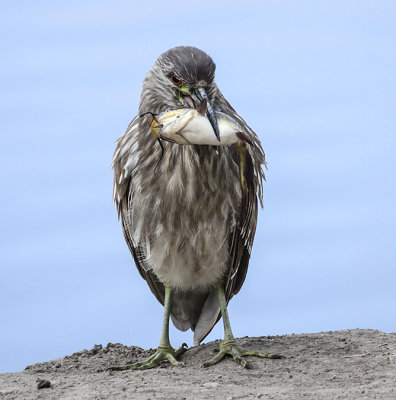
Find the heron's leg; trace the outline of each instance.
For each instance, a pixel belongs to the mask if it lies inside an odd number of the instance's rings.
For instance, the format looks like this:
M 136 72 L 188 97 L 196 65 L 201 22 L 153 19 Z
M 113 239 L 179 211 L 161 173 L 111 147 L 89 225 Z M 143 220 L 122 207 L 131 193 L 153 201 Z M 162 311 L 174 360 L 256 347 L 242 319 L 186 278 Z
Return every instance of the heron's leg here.
M 229 355 L 244 368 L 248 368 L 248 364 L 244 357 L 245 356 L 257 356 L 263 358 L 279 359 L 284 357 L 275 354 L 259 353 L 261 352 L 247 350 L 237 345 L 234 337 L 232 331 L 228 314 L 224 290 L 220 285 L 217 289 L 218 293 L 218 298 L 222 317 L 224 326 L 224 339 L 220 345 L 220 351 L 209 361 L 204 363 L 202 367 L 208 367 L 217 363 L 223 359 L 225 355 Z
M 157 367 L 161 361 L 168 360 L 173 366 L 183 366 L 184 364 L 175 360 L 187 350 L 187 345 L 183 343 L 180 348 L 176 350 L 170 345 L 169 336 L 169 322 L 172 300 L 172 288 L 165 286 L 164 315 L 160 342 L 156 352 L 150 357 L 147 360 L 128 365 L 112 367 L 109 370 L 118 370 L 137 369 L 142 370 Z

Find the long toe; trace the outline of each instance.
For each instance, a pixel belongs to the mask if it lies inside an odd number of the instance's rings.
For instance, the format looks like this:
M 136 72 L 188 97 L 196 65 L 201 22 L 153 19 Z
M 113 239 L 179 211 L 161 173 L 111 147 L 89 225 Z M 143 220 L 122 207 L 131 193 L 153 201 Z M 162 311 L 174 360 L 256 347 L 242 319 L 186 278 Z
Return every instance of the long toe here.
M 180 362 L 176 359 L 187 351 L 187 345 L 183 344 L 180 348 L 176 350 L 171 347 L 162 347 L 158 348 L 156 352 L 146 360 L 132 364 L 120 366 L 116 366 L 108 368 L 108 370 L 119 371 L 123 371 L 131 369 L 140 370 L 144 370 L 154 368 L 158 366 L 162 362 L 168 362 L 172 365 L 181 367 L 184 366 L 184 363 Z
M 219 352 L 210 360 L 202 365 L 204 367 L 208 367 L 216 364 L 222 360 L 226 355 L 232 356 L 233 359 L 240 365 L 245 368 L 249 368 L 250 365 L 245 358 L 245 356 L 254 356 L 262 358 L 275 359 L 280 359 L 285 357 L 275 354 L 262 353 L 257 351 L 246 350 L 242 347 L 238 346 L 234 340 L 226 342 L 221 343 Z

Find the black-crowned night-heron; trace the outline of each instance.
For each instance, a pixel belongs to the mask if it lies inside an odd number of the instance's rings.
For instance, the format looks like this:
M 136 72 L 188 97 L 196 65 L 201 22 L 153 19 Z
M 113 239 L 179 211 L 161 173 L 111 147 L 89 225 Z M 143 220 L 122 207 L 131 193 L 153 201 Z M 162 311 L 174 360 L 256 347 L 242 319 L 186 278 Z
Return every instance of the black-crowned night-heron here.
M 137 368 L 142 369 L 155 367 L 164 359 L 175 365 L 182 365 L 175 359 L 185 351 L 185 346 L 174 351 L 169 342 L 169 316 L 177 328 L 184 331 L 190 328 L 194 331 L 194 343 L 198 344 L 207 336 L 219 319 L 223 318 L 225 335 L 218 354 L 204 366 L 215 364 L 228 354 L 244 367 L 247 363 L 243 356 L 252 355 L 275 359 L 279 356 L 247 351 L 236 345 L 227 313 L 227 302 L 240 290 L 246 275 L 256 227 L 258 197 L 262 202 L 262 183 L 264 176 L 261 166 L 265 164 L 265 156 L 258 137 L 226 100 L 214 82 L 215 64 L 207 54 L 197 48 L 184 46 L 170 49 L 159 57 L 144 80 L 138 115 L 130 124 L 125 134 L 118 140 L 113 160 L 114 176 L 114 200 L 122 221 L 124 236 L 140 273 L 160 303 L 164 305 L 164 316 L 161 340 L 156 353 L 146 361 L 115 369 Z M 150 117 L 138 117 L 146 113 L 160 113 L 166 110 L 197 107 L 201 101 L 205 101 L 205 110 L 216 137 L 221 140 L 215 110 L 231 116 L 242 128 L 246 144 L 228 146 L 186 145 L 164 142 L 159 146 L 150 130 Z

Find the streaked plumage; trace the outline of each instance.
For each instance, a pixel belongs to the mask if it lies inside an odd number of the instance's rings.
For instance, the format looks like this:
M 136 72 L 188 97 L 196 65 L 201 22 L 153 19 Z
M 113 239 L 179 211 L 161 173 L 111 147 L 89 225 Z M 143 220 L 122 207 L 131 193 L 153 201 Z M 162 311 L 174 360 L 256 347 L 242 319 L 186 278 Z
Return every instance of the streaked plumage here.
M 177 47 L 166 52 L 160 56 L 144 80 L 138 115 L 130 124 L 125 134 L 118 140 L 113 160 L 114 176 L 114 201 L 121 219 L 124 235 L 139 271 L 159 301 L 164 304 L 164 283 L 174 289 L 171 312 L 172 320 L 177 328 L 184 331 L 190 328 L 194 330 L 194 342 L 199 343 L 211 330 L 220 317 L 220 310 L 215 287 L 223 283 L 227 302 L 240 290 L 245 278 L 257 222 L 257 199 L 262 200 L 262 189 L 264 154 L 258 137 L 226 100 L 214 82 L 215 65 L 210 57 L 200 50 L 192 47 Z M 180 97 L 170 75 L 174 76 L 190 88 L 205 87 L 212 108 L 232 116 L 243 129 L 244 133 L 252 144 L 248 158 L 246 172 L 247 191 L 244 195 L 240 181 L 238 159 L 232 146 L 223 147 L 182 145 L 164 142 L 164 154 L 150 131 L 150 118 L 138 117 L 145 112 L 160 113 L 168 109 L 177 109 L 190 105 L 192 99 Z

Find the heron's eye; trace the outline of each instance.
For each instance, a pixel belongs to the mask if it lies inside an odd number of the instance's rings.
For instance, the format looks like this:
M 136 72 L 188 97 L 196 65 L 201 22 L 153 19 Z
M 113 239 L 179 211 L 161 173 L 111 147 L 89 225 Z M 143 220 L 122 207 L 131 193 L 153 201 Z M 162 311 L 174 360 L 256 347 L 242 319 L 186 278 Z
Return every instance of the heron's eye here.
M 172 74 L 170 77 L 171 80 L 173 84 L 177 85 L 175 86 L 180 86 L 182 83 L 182 81 L 176 78 L 175 75 Z

